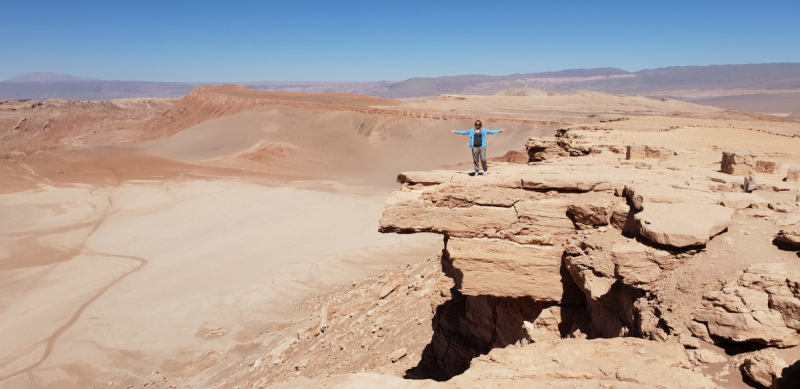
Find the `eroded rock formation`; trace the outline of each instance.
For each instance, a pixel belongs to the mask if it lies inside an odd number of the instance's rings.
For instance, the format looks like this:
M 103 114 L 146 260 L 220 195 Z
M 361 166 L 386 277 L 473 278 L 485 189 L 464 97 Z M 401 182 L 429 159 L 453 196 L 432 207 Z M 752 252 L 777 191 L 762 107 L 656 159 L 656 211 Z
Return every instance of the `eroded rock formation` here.
M 639 169 L 632 165 L 598 166 L 582 158 L 569 158 L 607 152 L 620 153 L 620 147 L 593 143 L 580 134 L 564 130 L 554 138 L 531 138 L 526 145 L 532 162 L 551 162 L 542 164 L 496 166 L 492 176 L 472 177 L 455 171 L 405 172 L 397 177 L 403 188 L 388 197 L 379 231 L 402 233 L 430 232 L 443 234 L 442 271 L 455 282 L 452 301 L 434 317 L 435 333 L 428 365 L 438 368 L 437 380 L 467 371 L 451 383 L 472 375 L 477 363 L 501 351 L 495 349 L 509 345 L 522 346 L 566 338 L 603 338 L 634 337 L 663 342 L 675 342 L 678 351 L 696 365 L 719 363 L 717 355 L 701 349 L 684 355 L 683 349 L 698 349 L 700 342 L 754 342 L 783 347 L 798 345 L 799 301 L 796 275 L 765 267 L 749 267 L 737 281 L 717 292 L 709 292 L 691 318 L 673 311 L 661 297 L 674 272 L 705 250 L 705 246 L 729 229 L 736 213 L 760 214 L 758 210 L 782 208 L 792 215 L 793 206 L 770 202 L 759 196 L 718 185 L 726 180 L 697 170 L 669 169 Z M 723 160 L 737 173 L 745 165 L 749 174 L 756 172 L 754 160 L 741 160 L 743 155 L 727 153 Z M 672 152 L 664 148 L 642 147 L 641 157 L 665 160 Z M 792 243 L 795 235 L 791 225 L 776 236 L 776 242 Z M 782 190 L 776 182 L 772 190 Z

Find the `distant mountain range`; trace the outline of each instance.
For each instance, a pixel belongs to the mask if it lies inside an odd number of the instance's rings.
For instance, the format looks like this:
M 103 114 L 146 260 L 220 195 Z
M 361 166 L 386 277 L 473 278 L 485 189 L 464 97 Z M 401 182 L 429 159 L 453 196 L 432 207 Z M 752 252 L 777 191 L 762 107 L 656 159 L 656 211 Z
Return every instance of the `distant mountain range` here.
M 91 78 L 83 78 L 47 72 L 31 72 L 33 73 L 28 73 L 2 81 L 5 82 L 49 82 L 72 81 L 99 81 L 99 79 Z
M 574 69 L 552 72 L 517 74 L 501 76 L 467 75 L 440 77 L 413 78 L 402 81 L 348 82 L 281 82 L 259 81 L 231 83 L 263 90 L 313 92 L 348 92 L 390 98 L 431 97 L 443 94 L 493 94 L 504 89 L 526 87 L 565 94 L 578 90 L 588 90 L 622 94 L 641 94 L 682 97 L 681 93 L 690 90 L 729 90 L 736 89 L 759 90 L 800 90 L 800 63 L 773 63 L 768 64 L 724 65 L 670 67 L 630 72 L 618 68 Z M 52 73 L 29 73 L 0 82 L 0 99 L 36 99 L 59 98 L 85 100 L 100 100 L 133 97 L 182 97 L 196 87 L 204 85 L 217 85 L 222 83 L 146 82 L 140 81 L 108 81 L 74 77 Z M 799 110 L 798 106 L 783 113 Z

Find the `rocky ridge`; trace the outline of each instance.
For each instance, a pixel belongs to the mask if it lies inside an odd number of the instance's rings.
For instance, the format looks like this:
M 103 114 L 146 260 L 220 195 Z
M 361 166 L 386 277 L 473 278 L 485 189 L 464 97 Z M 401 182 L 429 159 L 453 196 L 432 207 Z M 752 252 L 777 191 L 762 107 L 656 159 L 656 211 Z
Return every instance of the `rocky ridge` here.
M 473 334 L 480 342 L 460 355 L 465 361 L 483 353 L 480 347 L 492 349 L 513 344 L 519 346 L 540 342 L 532 323 L 543 317 L 552 317 L 549 336 L 560 338 L 600 338 L 635 337 L 697 348 L 701 341 L 711 345 L 750 344 L 787 347 L 798 345 L 798 307 L 795 264 L 754 265 L 725 276 L 728 281 L 695 286 L 692 302 L 675 296 L 674 290 L 682 287 L 677 276 L 688 263 L 695 267 L 709 251 L 708 244 L 752 217 L 770 219 L 775 244 L 793 242 L 797 204 L 763 198 L 794 198 L 795 186 L 766 176 L 757 177 L 759 194 L 743 192 L 743 186 L 725 172 L 725 158 L 719 171 L 688 167 L 658 166 L 675 153 L 662 147 L 599 143 L 596 129 L 564 129 L 553 138 L 531 138 L 527 143 L 530 165 L 494 164 L 491 176 L 474 177 L 454 171 L 404 172 L 397 177 L 403 188 L 390 196 L 379 225 L 382 232 L 410 233 L 431 232 L 445 236 L 441 267 L 467 301 L 466 307 L 490 305 L 474 311 L 523 317 L 524 334 L 515 325 L 497 326 L 492 334 L 483 336 L 478 328 L 461 328 L 459 334 Z M 470 371 L 469 363 L 453 363 L 454 354 L 443 347 L 438 356 L 438 380 Z M 747 174 L 775 174 L 775 170 L 752 169 Z M 642 159 L 649 167 L 624 163 L 630 159 Z M 434 334 L 447 334 L 448 328 L 438 328 Z

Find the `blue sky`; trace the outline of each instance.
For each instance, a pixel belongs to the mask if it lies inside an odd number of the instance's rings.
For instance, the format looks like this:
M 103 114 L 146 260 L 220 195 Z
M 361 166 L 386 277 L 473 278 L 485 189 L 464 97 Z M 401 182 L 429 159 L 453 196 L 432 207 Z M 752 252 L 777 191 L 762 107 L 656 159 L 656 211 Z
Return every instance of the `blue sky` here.
M 148 1 L 104 1 L 2 1 L 0 12 L 0 80 L 36 70 L 103 79 L 206 82 L 274 80 L 343 81 L 398 80 L 415 77 L 473 74 L 498 75 L 579 68 L 616 67 L 631 71 L 668 66 L 778 62 L 800 62 L 800 1 L 439 1 Z

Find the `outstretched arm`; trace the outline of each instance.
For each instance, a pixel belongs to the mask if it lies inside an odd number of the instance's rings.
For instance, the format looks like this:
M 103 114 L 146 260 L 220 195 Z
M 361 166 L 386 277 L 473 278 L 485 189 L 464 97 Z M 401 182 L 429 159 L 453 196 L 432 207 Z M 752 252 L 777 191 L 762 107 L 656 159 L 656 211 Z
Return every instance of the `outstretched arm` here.
M 451 132 L 456 134 L 467 135 L 469 134 L 469 130 L 462 131 L 458 131 L 454 129 L 452 129 Z
M 504 132 L 504 129 L 500 128 L 502 129 L 496 130 L 483 130 L 488 134 L 495 134 L 499 133 Z

